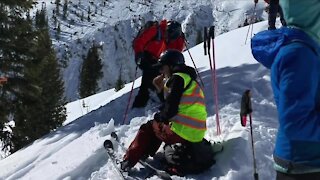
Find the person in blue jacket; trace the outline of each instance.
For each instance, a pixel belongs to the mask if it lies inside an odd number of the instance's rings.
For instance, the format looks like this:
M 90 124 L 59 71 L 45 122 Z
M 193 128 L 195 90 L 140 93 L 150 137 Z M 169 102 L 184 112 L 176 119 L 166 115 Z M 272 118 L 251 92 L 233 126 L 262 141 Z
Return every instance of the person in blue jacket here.
M 274 156 L 274 165 L 277 175 L 277 180 L 320 180 L 320 0 L 280 0 L 287 26 L 277 30 L 260 32 L 254 36 L 251 43 L 252 53 L 255 59 L 263 65 L 271 70 L 271 83 L 278 112 L 279 123 L 279 127 L 275 145 Z

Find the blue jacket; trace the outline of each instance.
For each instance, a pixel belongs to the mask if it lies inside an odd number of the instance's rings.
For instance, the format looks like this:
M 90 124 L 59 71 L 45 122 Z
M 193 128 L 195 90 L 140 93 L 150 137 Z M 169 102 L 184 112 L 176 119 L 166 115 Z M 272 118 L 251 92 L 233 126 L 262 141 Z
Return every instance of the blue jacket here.
M 300 30 L 292 28 L 282 28 L 274 31 L 263 31 L 254 36 L 251 43 L 252 53 L 256 60 L 271 70 L 271 83 L 278 112 L 279 120 L 279 127 L 275 146 L 274 157 L 276 164 L 280 165 L 286 173 L 299 173 L 298 168 L 303 167 L 301 172 L 307 172 L 309 168 L 312 171 L 320 172 L 320 46 L 311 38 L 307 34 Z

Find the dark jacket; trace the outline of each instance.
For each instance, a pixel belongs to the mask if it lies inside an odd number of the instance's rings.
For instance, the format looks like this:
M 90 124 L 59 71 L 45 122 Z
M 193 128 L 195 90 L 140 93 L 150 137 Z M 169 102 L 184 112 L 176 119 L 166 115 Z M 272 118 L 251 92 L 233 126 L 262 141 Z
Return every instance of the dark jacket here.
M 168 88 L 172 90 L 171 91 L 166 98 L 166 99 L 163 106 L 160 111 L 161 112 L 156 114 L 158 115 L 155 115 L 155 119 L 159 121 L 166 122 L 168 121 L 174 116 L 178 113 L 178 106 L 179 106 L 182 95 L 185 90 L 184 85 L 184 79 L 178 75 L 174 75 L 168 80 L 167 84 Z M 195 71 L 194 68 L 188 66 L 182 65 L 179 66 L 177 66 L 173 69 L 173 73 L 184 73 L 188 74 L 191 78 L 192 80 L 196 80 L 197 76 Z

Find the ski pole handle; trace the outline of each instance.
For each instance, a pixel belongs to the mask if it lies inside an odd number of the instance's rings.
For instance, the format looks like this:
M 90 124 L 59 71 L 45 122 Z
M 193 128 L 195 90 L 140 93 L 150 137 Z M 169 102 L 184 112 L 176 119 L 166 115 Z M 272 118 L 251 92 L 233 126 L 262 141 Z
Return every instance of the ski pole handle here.
M 207 39 L 208 38 L 207 31 L 207 27 L 204 27 L 204 55 L 207 55 Z
M 209 30 L 209 37 L 212 39 L 214 39 L 215 35 L 215 26 L 211 26 Z

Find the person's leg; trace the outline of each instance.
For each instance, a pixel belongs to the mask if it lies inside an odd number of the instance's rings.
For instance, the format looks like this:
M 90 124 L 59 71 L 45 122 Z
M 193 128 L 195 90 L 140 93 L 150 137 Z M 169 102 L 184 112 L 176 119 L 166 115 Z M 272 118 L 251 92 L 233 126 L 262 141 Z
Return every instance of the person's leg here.
M 176 134 L 170 129 L 170 125 L 160 122 L 153 120 L 152 125 L 152 127 L 154 134 L 159 141 L 154 141 L 150 143 L 147 154 L 151 156 L 154 156 L 157 151 L 158 150 L 162 142 L 164 142 L 167 144 L 184 143 L 188 142 Z M 159 143 L 160 141 L 161 143 Z
M 278 10 L 278 14 L 279 12 L 280 19 L 282 26 L 287 26 L 286 21 L 285 22 L 283 11 L 280 5 L 279 4 Z
M 148 149 L 152 149 L 153 151 L 158 149 L 161 144 L 161 140 L 160 140 L 155 136 L 152 125 L 153 121 L 149 121 L 141 126 L 135 138 L 130 145 L 124 157 L 125 162 L 126 160 L 130 162 L 130 166 L 133 167 L 143 156 L 148 155 L 150 150 Z
M 160 146 L 163 141 L 167 144 L 181 143 L 185 143 L 188 142 L 176 134 L 170 129 L 170 125 L 159 122 L 152 120 L 141 126 L 138 132 L 138 133 L 133 141 L 130 145 L 124 157 L 124 162 L 130 162 L 125 164 L 129 165 L 128 166 L 132 167 L 144 156 L 149 155 L 153 156 L 156 153 Z
M 143 70 L 142 78 L 140 87 L 137 95 L 136 96 L 132 106 L 132 108 L 138 107 L 144 107 L 146 104 L 149 98 L 149 93 L 148 89 L 150 85 L 150 75 L 148 70 Z
M 158 69 L 155 69 L 151 66 L 156 62 L 154 62 L 150 60 L 152 62 L 146 62 L 143 69 L 143 72 L 141 85 L 138 93 L 135 99 L 133 104 L 133 108 L 136 107 L 145 107 L 149 99 L 149 89 L 154 90 L 155 90 L 155 88 L 153 84 L 153 79 L 160 74 Z
M 316 173 L 299 174 L 290 174 L 282 173 L 277 171 L 276 180 L 320 180 L 320 172 Z
M 187 141 L 172 131 L 169 124 L 161 123 L 154 121 L 152 125 L 153 127 L 154 132 L 156 137 L 167 144 L 183 143 L 187 143 L 189 141 Z
M 269 13 L 268 19 L 268 23 L 269 27 L 268 28 L 269 30 L 273 30 L 276 29 L 275 24 L 278 11 L 279 5 L 279 0 L 270 0 Z

